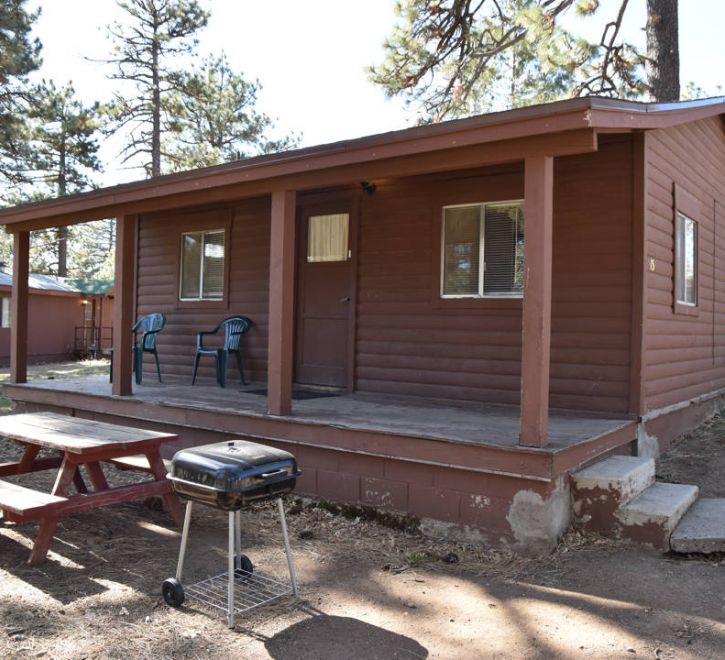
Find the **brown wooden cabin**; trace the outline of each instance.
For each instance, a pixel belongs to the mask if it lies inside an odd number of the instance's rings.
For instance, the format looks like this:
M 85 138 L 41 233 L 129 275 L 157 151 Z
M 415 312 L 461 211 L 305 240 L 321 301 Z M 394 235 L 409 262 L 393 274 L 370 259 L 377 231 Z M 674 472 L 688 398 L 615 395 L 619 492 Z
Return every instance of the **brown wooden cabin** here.
M 40 274 L 30 274 L 28 292 L 28 320 L 27 357 L 30 362 L 37 363 L 49 362 L 72 359 L 75 353 L 75 345 L 76 327 L 83 326 L 86 307 L 82 295 L 78 288 L 59 278 Z M 6 367 L 10 364 L 11 330 L 11 306 L 12 278 L 10 274 L 0 270 L 0 366 Z
M 0 217 L 16 240 L 12 382 L 5 390 L 20 409 L 56 409 L 79 415 L 176 430 L 185 443 L 202 443 L 238 434 L 292 450 L 301 465 L 300 493 L 409 513 L 434 532 L 467 534 L 529 550 L 551 548 L 569 524 L 569 472 L 609 452 L 654 454 L 717 407 L 725 389 L 725 98 L 661 105 L 588 98 L 508 111 L 247 160 L 5 210 Z M 104 379 L 25 383 L 28 231 L 113 216 L 118 217 L 113 384 Z M 231 366 L 226 389 L 215 385 L 210 361 L 204 364 L 205 383 L 190 386 L 195 334 L 236 313 L 250 317 L 255 325 L 243 341 L 249 386 L 241 387 Z M 165 383 L 159 384 L 151 367 L 140 386 L 131 385 L 130 329 L 136 318 L 158 310 L 169 319 L 158 343 Z

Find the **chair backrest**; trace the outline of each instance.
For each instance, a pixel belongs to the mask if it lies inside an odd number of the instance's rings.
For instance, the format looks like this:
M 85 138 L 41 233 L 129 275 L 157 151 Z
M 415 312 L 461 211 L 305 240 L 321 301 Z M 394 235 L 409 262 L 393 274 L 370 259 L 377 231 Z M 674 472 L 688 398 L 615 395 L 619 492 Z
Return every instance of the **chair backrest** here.
M 230 317 L 222 321 L 221 325 L 223 326 L 225 335 L 224 338 L 224 349 L 234 351 L 238 350 L 241 336 L 248 331 L 252 324 L 251 320 L 246 317 L 237 316 L 235 317 Z
M 165 327 L 166 318 L 164 314 L 160 313 L 153 313 L 140 319 L 134 327 L 134 333 L 138 332 L 142 332 L 142 350 L 154 350 L 156 346 L 156 333 Z

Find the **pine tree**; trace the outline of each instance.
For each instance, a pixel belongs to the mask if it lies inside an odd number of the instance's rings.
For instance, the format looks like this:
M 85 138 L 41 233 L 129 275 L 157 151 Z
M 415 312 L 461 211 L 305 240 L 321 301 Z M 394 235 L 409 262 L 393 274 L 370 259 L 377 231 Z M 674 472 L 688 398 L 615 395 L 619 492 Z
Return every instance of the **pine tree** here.
M 32 25 L 39 13 L 30 13 L 25 9 L 26 0 L 4 0 L 0 5 L 0 176 L 4 179 L 6 186 L 5 190 L 0 190 L 0 198 L 6 200 L 7 186 L 22 181 L 22 163 L 25 156 L 24 141 L 26 137 L 24 118 L 25 86 L 27 74 L 39 67 L 41 43 L 30 36 Z
M 140 158 L 148 176 L 158 176 L 162 171 L 161 146 L 164 133 L 171 129 L 166 103 L 167 96 L 173 88 L 174 73 L 169 67 L 172 61 L 182 55 L 192 53 L 196 45 L 194 35 L 207 24 L 209 14 L 194 0 L 119 0 L 118 4 L 127 14 L 129 22 L 123 25 L 117 23 L 109 29 L 116 42 L 115 57 L 106 62 L 117 65 L 112 79 L 130 83 L 134 90 L 132 94 L 117 93 L 111 114 L 117 129 L 128 128 L 128 139 L 122 153 L 124 163 Z
M 670 14 L 661 13 L 662 20 L 654 20 L 654 6 L 674 6 L 675 16 L 677 0 L 649 0 L 648 44 L 649 58 L 620 37 L 620 32 L 630 0 L 619 0 L 617 11 L 605 24 L 599 43 L 592 43 L 575 36 L 560 25 L 564 16 L 572 12 L 591 17 L 601 17 L 599 0 L 398 0 L 396 4 L 399 20 L 385 46 L 387 56 L 382 65 L 369 69 L 372 81 L 383 86 L 389 95 L 401 95 L 420 109 L 423 121 L 435 121 L 445 118 L 581 95 L 597 95 L 636 98 L 647 92 L 656 100 L 675 100 L 680 92 L 669 83 L 665 86 L 656 85 L 657 73 L 667 67 L 676 68 L 676 58 L 664 59 L 658 45 L 667 36 L 665 48 L 669 54 L 677 50 L 676 23 L 674 31 L 665 29 L 663 23 Z M 679 79 L 679 72 L 670 71 L 668 81 Z M 643 78 L 646 63 L 648 79 Z
M 261 153 L 279 152 L 297 146 L 299 139 L 295 136 L 289 136 L 279 140 L 271 140 L 265 135 L 274 125 L 271 118 L 255 109 L 257 95 L 261 87 L 258 81 L 248 83 L 241 74 L 234 73 L 229 66 L 226 55 L 211 56 L 204 60 L 200 67 L 186 72 L 179 72 L 175 77 L 174 91 L 170 93 L 168 106 L 174 118 L 175 132 L 171 134 L 163 152 L 171 170 L 181 170 L 218 164 Z
M 101 170 L 101 164 L 97 157 L 98 146 L 97 137 L 100 128 L 98 104 L 88 107 L 77 99 L 72 84 L 59 88 L 52 82 L 44 81 L 30 90 L 32 101 L 28 115 L 30 124 L 29 169 L 25 177 L 34 183 L 35 196 L 59 197 L 93 187 L 92 174 Z M 67 276 L 67 255 L 69 232 L 67 226 L 48 230 L 47 249 L 54 257 L 44 269 L 62 277 Z

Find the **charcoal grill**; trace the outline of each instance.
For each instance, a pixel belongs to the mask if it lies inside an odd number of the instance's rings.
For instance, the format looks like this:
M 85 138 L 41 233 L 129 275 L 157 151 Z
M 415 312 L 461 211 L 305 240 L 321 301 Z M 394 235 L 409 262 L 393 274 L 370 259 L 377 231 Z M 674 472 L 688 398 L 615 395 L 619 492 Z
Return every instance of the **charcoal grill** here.
M 163 600 L 175 608 L 184 603 L 187 594 L 212 607 L 226 612 L 229 627 L 234 628 L 235 616 L 289 595 L 297 596 L 297 582 L 286 523 L 282 496 L 292 491 L 300 474 L 293 456 L 288 452 L 247 441 L 235 440 L 180 450 L 172 459 L 169 477 L 177 494 L 187 500 L 181 543 L 175 577 L 165 580 L 162 587 Z M 227 511 L 229 522 L 227 571 L 186 587 L 182 587 L 182 574 L 193 507 L 195 502 Z M 241 552 L 241 509 L 251 503 L 276 498 L 289 572 L 289 584 L 258 574 L 249 558 Z

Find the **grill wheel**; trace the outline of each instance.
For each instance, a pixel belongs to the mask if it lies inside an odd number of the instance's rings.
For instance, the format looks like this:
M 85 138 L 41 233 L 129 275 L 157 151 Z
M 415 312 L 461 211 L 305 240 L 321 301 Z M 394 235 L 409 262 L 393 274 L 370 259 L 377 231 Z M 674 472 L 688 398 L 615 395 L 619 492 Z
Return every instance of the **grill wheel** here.
M 165 601 L 169 606 L 176 607 L 180 607 L 183 603 L 185 599 L 184 589 L 180 581 L 175 578 L 169 578 L 163 582 L 162 589 L 162 594 Z
M 247 577 L 252 575 L 254 571 L 254 567 L 252 562 L 249 557 L 244 554 L 237 555 L 236 563 L 236 567 L 235 572 L 238 576 Z

